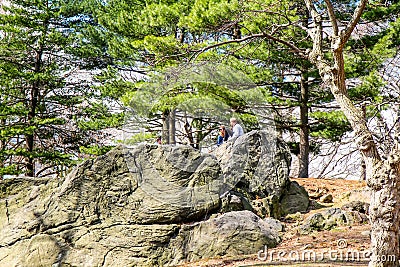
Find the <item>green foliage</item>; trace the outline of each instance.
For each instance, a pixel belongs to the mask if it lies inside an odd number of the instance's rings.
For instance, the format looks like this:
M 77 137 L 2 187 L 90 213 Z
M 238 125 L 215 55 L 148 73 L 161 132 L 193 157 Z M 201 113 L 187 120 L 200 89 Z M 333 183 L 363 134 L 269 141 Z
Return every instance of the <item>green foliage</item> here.
M 365 19 L 369 21 L 381 21 L 383 17 L 384 18 L 394 19 L 400 12 L 400 3 L 397 1 L 393 1 L 389 4 L 383 3 L 384 2 L 377 0 L 379 1 L 372 1 L 365 11 L 362 16 Z
M 345 116 L 342 111 L 331 111 L 327 112 L 320 111 L 314 112 L 309 115 L 319 122 L 311 126 L 311 136 L 317 137 L 321 137 L 333 141 L 340 141 L 341 137 L 347 132 L 351 130 L 351 128 Z
M 8 165 L 4 167 L 1 167 L 0 170 L 0 176 L 9 175 L 18 175 L 22 173 L 20 172 L 22 171 L 18 170 L 18 166 L 15 164 L 10 164 L 12 165 Z
M 381 91 L 382 87 L 383 89 L 384 83 L 379 75 L 375 72 L 371 72 L 368 76 L 363 77 L 361 85 L 360 85 L 350 89 L 348 90 L 350 98 L 356 101 L 368 100 L 373 102 L 376 103 L 381 103 L 383 99 L 382 98 Z
M 88 8 L 87 3 L 79 3 L 75 1 L 46 1 L 42 0 L 32 1 L 14 0 L 3 6 L 5 12 L 0 13 L 0 30 L 2 34 L 0 38 L 0 89 L 2 93 L 0 97 L 0 175 L 22 174 L 42 176 L 56 172 L 64 166 L 72 166 L 82 154 L 79 147 L 89 147 L 106 135 L 98 130 L 119 125 L 121 121 L 117 114 L 111 114 L 109 105 L 110 95 L 91 87 L 90 79 L 84 77 L 92 74 L 78 71 L 93 64 L 84 64 L 87 59 L 92 59 L 97 52 L 90 51 L 81 44 L 88 42 L 82 36 L 94 28 L 86 26 L 90 16 L 83 13 Z
M 308 84 L 307 106 L 311 108 L 310 118 L 319 123 L 311 125 L 311 136 L 337 140 L 350 128 L 342 113 L 321 111 L 326 103 L 332 102 L 334 96 L 321 83 L 318 71 L 306 60 L 299 57 L 285 44 L 293 44 L 303 51 L 312 48 L 312 40 L 304 28 L 309 26 L 309 15 L 302 1 L 180 0 L 118 0 L 100 1 L 94 0 L 74 1 L 14 0 L 3 6 L 5 12 L 0 15 L 0 87 L 2 92 L 0 99 L 0 174 L 30 173 L 27 162 L 32 161 L 46 168 L 58 165 L 71 166 L 83 154 L 97 155 L 105 152 L 110 148 L 97 143 L 108 136 L 102 129 L 120 127 L 126 120 L 133 119 L 150 132 L 136 135 L 129 142 L 150 141 L 163 116 L 174 110 L 178 111 L 178 120 L 188 128 L 187 137 L 200 142 L 219 124 L 227 122 L 232 115 L 238 117 L 247 130 L 260 128 L 260 113 L 264 118 L 272 116 L 262 108 L 270 105 L 278 115 L 282 109 L 290 110 L 300 106 L 300 78 Z M 399 4 L 382 5 L 380 1 L 373 1 L 363 15 L 364 20 L 380 20 L 387 17 L 379 33 L 352 39 L 345 49 L 347 78 L 361 79 L 362 84 L 348 90 L 351 99 L 358 102 L 368 101 L 373 104 L 381 104 L 385 101 L 380 91 L 383 85 L 377 71 L 388 58 L 393 57 L 399 44 Z M 338 20 L 348 20 L 357 2 L 342 0 L 333 3 Z M 298 131 L 300 123 L 291 115 L 275 118 L 283 130 Z M 120 101 L 132 112 L 125 117 L 121 112 Z M 326 8 L 324 1 L 315 3 L 319 11 Z M 272 34 L 274 38 L 257 38 L 253 35 Z M 79 74 L 81 69 L 91 69 L 94 73 Z M 331 60 L 332 56 L 328 48 L 324 58 Z M 93 80 L 81 76 L 96 74 Z M 329 16 L 322 11 L 323 20 Z
M 178 25 L 187 28 L 196 32 L 202 32 L 206 29 L 214 30 L 213 28 L 224 23 L 224 22 L 232 20 L 237 13 L 239 12 L 240 8 L 240 3 L 236 0 L 232 1 L 224 0 L 220 1 L 212 0 L 198 0 L 193 2 L 194 3 L 188 15 L 181 18 Z
M 238 118 L 243 124 L 244 129 L 248 132 L 254 130 L 259 130 L 260 128 L 260 124 L 259 119 L 257 115 L 253 113 L 244 113 L 240 114 L 237 115 L 239 115 Z
M 115 64 L 121 66 L 137 66 L 148 71 L 148 79 L 138 82 L 109 76 L 104 82 L 105 91 L 121 96 L 123 103 L 133 109 L 133 116 L 153 122 L 174 109 L 182 110 L 192 118 L 214 119 L 238 113 L 246 126 L 250 129 L 259 127 L 256 113 L 250 109 L 269 105 L 279 114 L 281 110 L 290 110 L 301 105 L 301 98 L 299 81 L 302 75 L 308 86 L 307 106 L 312 110 L 310 118 L 318 121 L 318 127 L 312 126 L 310 130 L 312 136 L 337 140 L 350 129 L 341 112 L 321 112 L 326 104 L 334 100 L 329 88 L 322 86 L 318 71 L 306 60 L 299 57 L 285 43 L 293 44 L 304 51 L 312 48 L 312 40 L 304 28 L 309 26 L 309 15 L 302 1 L 242 1 L 214 0 L 120 1 L 113 0 L 100 3 L 94 16 L 99 24 L 98 30 L 109 37 L 105 45 L 108 52 L 114 59 Z M 392 56 L 398 39 L 397 23 L 393 23 L 391 28 L 373 36 L 367 35 L 351 40 L 345 50 L 347 78 L 355 78 L 363 80 L 362 84 L 349 90 L 350 97 L 357 101 L 381 102 L 380 92 L 381 84 L 376 71 L 388 57 Z M 345 0 L 333 2 L 339 20 L 349 20 L 357 2 Z M 203 67 L 204 72 L 191 69 L 175 71 L 181 77 L 176 77 L 167 71 L 171 66 L 174 70 L 188 62 L 198 63 L 207 62 L 216 63 L 209 69 Z M 397 12 L 397 7 L 385 8 L 374 2 L 364 16 L 365 19 L 378 18 L 378 14 Z M 290 115 L 286 117 L 277 115 L 276 121 L 283 129 L 297 132 L 299 123 Z M 233 84 L 240 84 L 242 76 L 246 76 L 244 84 L 250 80 L 254 88 L 232 88 Z M 245 75 L 235 75 L 235 71 L 220 71 L 217 62 Z M 272 33 L 274 38 L 250 38 L 248 37 L 264 33 Z M 316 2 L 317 9 L 326 9 L 325 2 Z M 328 61 L 332 59 L 332 55 L 327 48 L 325 57 Z M 168 77 L 166 86 L 161 77 L 156 78 L 157 75 Z M 234 39 L 249 38 L 244 41 L 236 43 Z M 196 112 L 196 107 L 207 112 Z M 328 14 L 323 12 L 322 17 L 327 18 Z
M 138 133 L 131 136 L 133 137 L 127 138 L 125 139 L 123 143 L 127 145 L 132 145 L 143 142 L 150 142 L 151 144 L 151 141 L 155 140 L 155 136 L 156 137 L 153 133 L 149 133 L 141 132 L 142 133 Z
M 189 128 L 198 129 L 196 140 L 201 141 L 210 133 L 209 130 L 215 128 L 219 124 L 226 124 L 232 115 L 232 110 L 236 111 L 247 128 L 252 129 L 259 127 L 257 118 L 248 107 L 253 103 L 258 103 L 265 102 L 265 98 L 258 88 L 240 90 L 230 89 L 228 85 L 240 86 L 233 76 L 226 72 L 213 72 L 214 78 L 210 78 L 207 69 L 199 68 L 196 76 L 185 75 L 180 72 L 177 80 L 172 79 L 165 83 L 157 83 L 158 79 L 150 80 L 153 82 L 139 82 L 136 90 L 127 93 L 123 98 L 123 102 L 131 107 L 130 121 L 136 122 L 142 122 L 138 128 L 146 128 L 153 132 L 154 130 L 146 123 L 158 117 L 163 113 L 173 110 L 177 110 L 187 118 L 190 122 Z M 135 142 L 148 140 L 147 137 L 133 140 Z M 223 86 L 214 83 L 213 80 L 220 81 Z M 179 77 L 184 77 L 185 80 L 179 80 Z

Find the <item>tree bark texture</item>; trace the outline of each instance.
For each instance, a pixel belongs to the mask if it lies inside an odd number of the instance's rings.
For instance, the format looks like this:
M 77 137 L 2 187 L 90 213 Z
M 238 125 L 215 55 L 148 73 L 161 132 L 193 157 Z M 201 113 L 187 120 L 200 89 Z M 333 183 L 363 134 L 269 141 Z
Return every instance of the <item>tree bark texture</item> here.
M 308 110 L 308 97 L 309 93 L 308 89 L 307 76 L 305 75 L 306 71 L 302 70 L 300 85 L 301 89 L 300 100 L 300 120 L 301 124 L 300 129 L 299 157 L 299 172 L 298 176 L 301 178 L 305 178 L 309 177 L 309 133 Z
M 169 113 L 168 111 L 164 111 L 162 114 L 162 144 L 169 144 Z
M 343 29 L 339 29 L 333 6 L 330 0 L 325 0 L 332 29 L 330 39 L 333 60 L 325 59 L 323 51 L 323 29 L 321 16 L 315 7 L 312 0 L 305 0 L 306 5 L 309 10 L 315 25 L 311 34 L 313 41 L 313 48 L 308 55 L 310 62 L 316 65 L 323 81 L 330 89 L 344 114 L 348 120 L 355 134 L 355 142 L 365 161 L 367 183 L 371 190 L 370 216 L 371 230 L 371 255 L 369 267 L 390 267 L 399 266 L 400 252 L 399 244 L 400 178 L 400 154 L 398 150 L 393 150 L 386 161 L 381 160 L 372 132 L 368 129 L 365 117 L 361 109 L 357 108 L 349 98 L 345 80 L 344 58 L 343 51 L 345 45 L 359 21 L 368 0 L 361 0 L 355 10 L 351 19 Z
M 171 110 L 169 114 L 169 144 L 176 144 L 176 124 L 175 126 L 176 120 L 176 110 Z
M 369 267 L 399 267 L 400 246 L 399 241 L 399 226 L 400 218 L 399 214 L 400 208 L 400 155 L 398 151 L 391 155 L 387 161 L 375 165 L 367 169 L 367 180 L 368 185 L 372 190 L 369 213 L 369 217 L 371 226 L 371 250 L 372 254 L 370 260 Z M 372 169 L 369 174 L 368 169 Z

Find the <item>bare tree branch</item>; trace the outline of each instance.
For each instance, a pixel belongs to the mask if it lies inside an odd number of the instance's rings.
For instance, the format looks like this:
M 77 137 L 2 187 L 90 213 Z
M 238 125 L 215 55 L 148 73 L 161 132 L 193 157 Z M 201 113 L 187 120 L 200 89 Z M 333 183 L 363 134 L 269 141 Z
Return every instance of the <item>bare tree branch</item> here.
M 331 24 L 332 24 L 333 34 L 334 37 L 338 36 L 339 31 L 337 23 L 337 20 L 335 15 L 333 6 L 331 0 L 325 0 L 325 4 L 326 3 L 329 16 Z
M 368 3 L 368 0 L 361 0 L 359 4 L 355 10 L 353 14 L 352 18 L 345 29 L 341 39 L 341 44 L 343 45 L 347 42 L 360 19 L 362 14 L 363 13 L 367 3 Z
M 322 51 L 323 43 L 322 45 L 323 37 L 323 30 L 321 14 L 319 14 L 314 5 L 312 1 L 313 0 L 305 0 L 305 3 L 310 13 L 315 25 L 311 30 L 314 30 L 310 34 L 313 40 L 313 47 L 312 51 L 309 55 L 309 58 L 312 63 L 319 62 L 321 62 L 322 58 Z
M 188 60 L 191 61 L 197 58 L 200 54 L 205 52 L 211 49 L 225 45 L 233 43 L 240 43 L 253 39 L 262 38 L 266 38 L 275 41 L 284 45 L 288 47 L 294 52 L 303 58 L 306 58 L 306 56 L 302 50 L 293 44 L 287 41 L 281 39 L 270 34 L 264 33 L 258 33 L 260 34 L 255 34 L 249 35 L 240 39 L 234 39 L 210 45 L 199 50 L 195 51 L 194 50 L 195 54 Z

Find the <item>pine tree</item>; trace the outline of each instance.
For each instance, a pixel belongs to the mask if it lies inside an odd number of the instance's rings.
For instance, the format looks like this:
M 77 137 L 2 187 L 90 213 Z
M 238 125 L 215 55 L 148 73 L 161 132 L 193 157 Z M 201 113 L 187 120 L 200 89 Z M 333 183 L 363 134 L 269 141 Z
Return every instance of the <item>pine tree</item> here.
M 198 45 L 204 37 L 204 32 L 190 32 L 180 25 L 180 21 L 185 19 L 184 14 L 189 12 L 192 1 L 170 1 L 166 2 L 138 1 L 107 1 L 94 8 L 96 12 L 96 18 L 101 26 L 97 29 L 103 29 L 106 36 L 113 36 L 107 43 L 108 52 L 113 59 L 112 66 L 117 73 L 128 72 L 137 73 L 139 67 L 141 73 L 146 72 L 149 78 L 153 73 L 167 75 L 172 70 L 176 70 L 185 62 L 183 57 L 175 56 L 181 53 L 189 47 Z M 149 125 L 145 127 L 151 132 L 162 132 L 164 143 L 176 143 L 176 135 L 180 135 L 188 143 L 197 148 L 201 142 L 215 134 L 220 123 L 229 123 L 229 114 L 223 118 L 217 119 L 211 114 L 199 116 L 190 111 L 187 104 L 184 111 L 181 106 L 190 102 L 194 106 L 203 106 L 204 110 L 230 109 L 231 113 L 236 113 L 248 130 L 257 128 L 256 117 L 248 108 L 248 104 L 238 91 L 233 90 L 227 86 L 218 86 L 214 83 L 186 81 L 186 83 L 179 81 L 176 86 L 162 89 L 153 87 L 149 90 L 160 98 L 155 104 L 153 112 L 148 112 Z M 125 80 L 125 88 L 132 89 L 123 98 L 126 105 L 139 105 L 136 100 L 141 99 L 142 92 L 150 87 L 142 82 L 136 83 L 133 78 Z M 212 62 L 211 58 L 201 58 L 194 65 L 204 62 Z M 181 124 L 183 131 L 176 131 L 175 124 Z M 123 75 L 113 78 L 114 81 L 123 81 Z M 189 75 L 187 71 L 183 71 L 179 75 Z M 235 76 L 227 71 L 226 76 Z M 208 73 L 216 73 L 211 68 Z M 142 140 L 136 136 L 134 140 Z M 148 138 L 155 138 L 151 134 Z M 227 77 L 218 77 L 225 80 Z M 191 88 L 189 93 L 187 87 Z M 186 67 L 191 68 L 190 64 Z
M 15 0 L 2 5 L 4 11 L 0 16 L 0 86 L 1 90 L 0 117 L 0 156 L 1 160 L 0 175 L 23 174 L 30 176 L 41 176 L 60 173 L 83 156 L 81 149 L 96 144 L 96 138 L 103 134 L 97 130 L 116 123 L 115 118 L 109 117 L 107 126 L 92 119 L 104 120 L 109 112 L 107 106 L 103 105 L 96 90 L 90 88 L 90 78 L 82 78 L 91 74 L 80 71 L 82 59 L 76 56 L 82 49 L 80 35 L 80 27 L 84 24 L 73 1 L 29 1 Z

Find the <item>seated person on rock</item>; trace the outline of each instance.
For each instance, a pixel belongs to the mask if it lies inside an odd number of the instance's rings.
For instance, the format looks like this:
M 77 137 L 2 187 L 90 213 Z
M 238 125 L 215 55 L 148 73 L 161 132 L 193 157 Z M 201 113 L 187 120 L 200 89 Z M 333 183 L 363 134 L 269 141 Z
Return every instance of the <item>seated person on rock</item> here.
M 231 118 L 230 120 L 230 124 L 232 128 L 233 133 L 229 140 L 234 140 L 239 137 L 243 135 L 244 135 L 244 131 L 240 124 L 238 123 L 236 118 Z
M 226 142 L 226 131 L 224 126 L 220 126 L 219 131 L 219 133 L 217 139 L 217 146 L 218 146 L 222 145 L 225 140 Z

